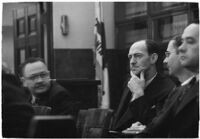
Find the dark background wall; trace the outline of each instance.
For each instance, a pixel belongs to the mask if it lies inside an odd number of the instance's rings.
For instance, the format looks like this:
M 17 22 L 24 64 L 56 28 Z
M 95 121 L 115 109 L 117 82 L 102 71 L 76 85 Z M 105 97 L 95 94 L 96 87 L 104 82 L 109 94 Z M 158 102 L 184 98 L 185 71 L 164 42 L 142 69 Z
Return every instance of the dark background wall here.
M 55 60 L 55 75 L 56 79 L 81 79 L 94 79 L 95 75 L 95 71 L 93 59 L 93 53 L 92 49 L 56 49 L 54 50 Z

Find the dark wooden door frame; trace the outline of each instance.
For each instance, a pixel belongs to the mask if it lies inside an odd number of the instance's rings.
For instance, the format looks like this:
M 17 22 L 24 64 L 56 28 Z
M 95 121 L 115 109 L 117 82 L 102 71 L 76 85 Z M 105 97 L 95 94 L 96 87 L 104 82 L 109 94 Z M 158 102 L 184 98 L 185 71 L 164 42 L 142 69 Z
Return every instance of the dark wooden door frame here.
M 39 3 L 18 3 L 23 6 L 20 6 L 22 7 L 13 10 L 13 23 L 14 31 L 13 29 L 14 37 L 14 47 L 15 67 L 15 71 L 17 72 L 18 67 L 21 62 L 27 58 L 31 56 L 39 56 L 43 57 L 42 52 L 43 54 L 42 48 L 43 46 L 42 41 L 43 43 L 43 38 L 41 35 L 42 30 L 41 29 L 41 23 L 40 19 L 41 19 L 40 7 Z M 19 54 L 24 51 L 24 55 Z M 24 56 L 23 60 L 19 57 Z
M 54 62 L 54 58 L 53 43 L 53 15 L 52 2 L 46 2 L 46 9 L 47 7 L 46 17 L 47 33 L 47 43 L 48 51 L 47 49 L 48 57 L 48 68 L 51 72 L 51 78 L 54 78 L 55 77 Z
M 41 20 L 36 24 L 40 24 L 39 26 L 41 29 L 40 34 L 41 32 L 41 38 L 39 38 L 39 41 L 41 41 L 41 45 L 44 46 L 44 40 L 43 35 L 44 37 L 44 32 L 43 25 L 46 25 L 46 32 L 47 36 L 46 40 L 47 44 L 47 54 L 48 68 L 51 72 L 51 77 L 53 78 L 55 76 L 54 69 L 54 59 L 53 42 L 53 29 L 52 6 L 52 2 L 33 2 L 33 4 L 37 4 L 38 8 L 40 8 L 39 18 L 38 20 Z M 17 50 L 18 49 L 14 48 L 14 58 L 15 70 L 16 74 L 18 72 L 17 67 L 19 66 L 18 63 L 19 58 L 16 58 L 17 54 Z M 13 20 L 14 31 L 13 32 L 16 39 L 16 31 L 17 33 L 16 26 L 16 22 L 17 21 Z M 44 57 L 44 48 L 39 48 L 41 49 L 40 56 L 43 57 Z M 26 3 L 22 3 L 24 2 L 20 3 L 18 3 L 26 6 Z M 15 43 L 16 45 L 16 40 L 14 38 L 14 45 Z M 13 17 L 14 15 L 15 17 L 14 13 L 15 14 L 13 10 Z M 27 49 L 26 52 L 27 53 L 28 53 Z M 15 45 L 13 46 L 16 47 Z

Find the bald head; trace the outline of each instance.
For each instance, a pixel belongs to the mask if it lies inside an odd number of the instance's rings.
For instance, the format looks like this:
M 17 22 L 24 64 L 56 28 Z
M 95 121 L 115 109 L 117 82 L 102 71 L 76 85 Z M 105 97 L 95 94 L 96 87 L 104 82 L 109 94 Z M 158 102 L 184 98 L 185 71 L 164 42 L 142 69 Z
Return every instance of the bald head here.
M 191 23 L 193 24 L 188 25 L 185 29 L 182 35 L 183 40 L 184 38 L 191 37 L 191 36 L 198 39 L 199 35 L 199 24 Z
M 182 35 L 182 44 L 179 48 L 179 53 L 180 51 L 179 57 L 180 55 L 180 61 L 183 66 L 189 70 L 191 70 L 193 72 L 198 73 L 199 67 L 199 24 L 193 24 L 195 23 L 188 25 L 185 29 Z

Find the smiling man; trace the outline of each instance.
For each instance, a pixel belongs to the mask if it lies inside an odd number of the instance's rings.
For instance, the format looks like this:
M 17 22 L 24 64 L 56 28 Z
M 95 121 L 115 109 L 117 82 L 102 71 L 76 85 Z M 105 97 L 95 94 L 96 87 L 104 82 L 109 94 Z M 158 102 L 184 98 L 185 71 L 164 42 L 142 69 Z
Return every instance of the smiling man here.
M 69 92 L 54 81 L 51 81 L 50 76 L 50 72 L 49 72 L 45 63 L 42 58 L 28 58 L 20 67 L 20 73 L 22 82 L 24 87 L 27 88 L 31 95 L 30 96 L 30 102 L 31 102 L 33 106 L 46 106 L 51 108 L 51 114 L 56 115 L 54 114 L 65 115 L 69 114 L 73 115 L 76 115 L 78 111 L 78 103 L 71 97 Z

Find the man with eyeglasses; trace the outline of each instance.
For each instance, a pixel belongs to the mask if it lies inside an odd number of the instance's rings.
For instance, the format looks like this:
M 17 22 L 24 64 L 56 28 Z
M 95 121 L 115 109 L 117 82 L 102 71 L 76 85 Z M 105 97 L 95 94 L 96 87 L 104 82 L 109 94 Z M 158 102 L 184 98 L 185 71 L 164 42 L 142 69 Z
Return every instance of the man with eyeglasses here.
M 20 65 L 20 72 L 21 80 L 23 85 L 30 93 L 31 94 L 29 98 L 33 106 L 43 106 L 50 107 L 51 109 L 51 114 L 54 115 L 65 115 L 70 114 L 76 116 L 76 115 L 78 111 L 78 103 L 71 97 L 69 92 L 54 81 L 53 82 L 50 78 L 50 74 L 45 63 L 43 59 L 39 58 L 30 58 Z
M 165 56 L 164 62 L 166 65 L 168 69 L 169 73 L 169 75 L 177 77 L 180 83 L 182 83 L 188 79 L 192 76 L 193 76 L 193 73 L 185 68 L 181 65 L 179 57 L 179 53 L 178 48 L 181 46 L 182 42 L 181 36 L 176 36 L 170 40 L 166 51 L 165 54 L 166 58 Z
M 160 137 L 179 138 L 198 138 L 199 124 L 199 24 L 193 23 L 186 27 L 182 35 L 182 42 L 181 46 L 179 46 L 178 50 L 179 54 L 178 56 L 182 67 L 183 67 L 190 71 L 194 76 L 185 81 L 185 83 L 180 87 L 173 91 L 166 101 L 163 109 L 152 121 L 137 137 L 139 138 L 149 137 L 153 138 L 157 137 L 162 138 Z

